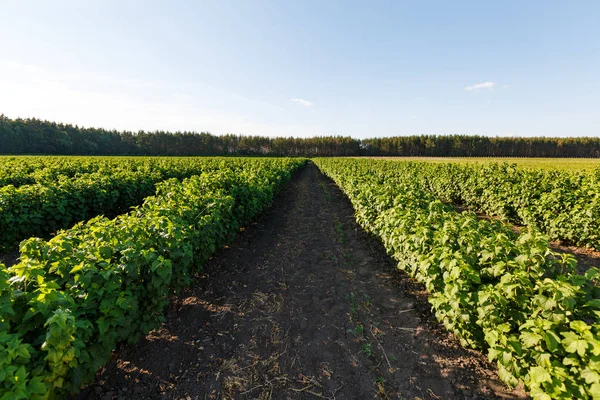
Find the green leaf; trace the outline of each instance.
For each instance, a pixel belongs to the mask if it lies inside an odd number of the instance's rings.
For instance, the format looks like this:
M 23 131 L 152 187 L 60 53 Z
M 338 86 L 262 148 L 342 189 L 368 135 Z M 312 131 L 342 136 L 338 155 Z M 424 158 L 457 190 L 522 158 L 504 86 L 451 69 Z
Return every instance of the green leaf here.
M 33 394 L 43 395 L 47 393 L 48 392 L 48 388 L 44 383 L 41 377 L 35 377 L 30 380 L 28 387 L 29 391 Z
M 518 379 L 506 369 L 503 365 L 499 364 L 498 367 L 498 371 L 500 379 L 504 382 L 511 387 L 516 387 L 518 384 Z
M 550 352 L 553 352 L 559 349 L 561 341 L 560 337 L 554 332 L 550 330 L 549 330 L 544 333 L 544 338 L 547 347 Z
M 588 368 L 586 368 L 581 372 L 581 376 L 585 379 L 586 383 L 590 384 L 595 383 L 600 383 L 600 374 L 597 374 L 599 373 Z
M 577 320 L 575 321 L 571 321 L 570 323 L 570 327 L 576 331 L 581 333 L 582 332 L 588 331 L 590 328 L 586 323 L 582 321 Z
M 588 391 L 590 395 L 591 395 L 593 400 L 600 400 L 600 383 L 595 383 L 591 385 Z
M 74 274 L 74 273 L 78 272 L 83 269 L 84 265 L 84 264 L 83 260 L 82 262 L 76 265 L 70 270 L 70 274 Z
M 533 347 L 537 345 L 542 340 L 541 336 L 535 333 L 531 332 L 522 332 L 520 336 L 521 341 L 524 345 L 526 347 Z
M 533 382 L 540 384 L 540 383 L 549 382 L 551 381 L 551 376 L 545 368 L 538 366 L 531 368 L 529 372 L 530 380 Z
M 105 334 L 107 332 L 109 325 L 110 324 L 106 321 L 105 321 L 104 317 L 100 317 L 96 322 L 98 326 L 99 333 L 101 336 Z
M 571 341 L 567 341 L 563 340 L 563 343 L 567 344 L 566 345 L 565 350 L 570 353 L 576 353 L 580 355 L 582 357 L 584 356 L 588 347 L 588 342 L 585 340 L 579 339 L 578 339 Z

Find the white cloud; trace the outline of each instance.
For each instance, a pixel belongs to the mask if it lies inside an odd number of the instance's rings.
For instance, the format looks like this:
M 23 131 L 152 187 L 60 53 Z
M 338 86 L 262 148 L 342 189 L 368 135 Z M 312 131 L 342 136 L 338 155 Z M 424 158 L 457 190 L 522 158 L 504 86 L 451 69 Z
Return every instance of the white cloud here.
M 288 100 L 302 105 L 306 107 L 312 107 L 313 105 L 313 103 L 309 101 L 299 98 L 292 98 Z
M 492 89 L 497 85 L 493 82 L 485 82 L 481 83 L 478 83 L 471 86 L 464 87 L 466 91 L 478 91 L 484 89 Z

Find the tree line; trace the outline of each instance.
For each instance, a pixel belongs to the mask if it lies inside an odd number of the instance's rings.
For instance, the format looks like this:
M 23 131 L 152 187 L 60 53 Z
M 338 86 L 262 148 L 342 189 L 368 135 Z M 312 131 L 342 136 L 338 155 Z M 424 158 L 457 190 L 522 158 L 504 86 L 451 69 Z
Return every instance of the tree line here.
M 214 135 L 204 132 L 191 132 L 143 131 L 135 132 L 88 128 L 36 119 L 12 119 L 0 114 L 0 154 L 109 155 L 165 155 L 169 156 L 260 155 L 286 156 L 408 156 L 497 157 L 600 157 L 600 137 L 582 137 L 555 138 L 543 137 L 495 137 L 460 135 L 420 135 L 365 139 L 361 140 L 345 136 L 324 136 L 308 138 L 252 136 L 234 135 Z

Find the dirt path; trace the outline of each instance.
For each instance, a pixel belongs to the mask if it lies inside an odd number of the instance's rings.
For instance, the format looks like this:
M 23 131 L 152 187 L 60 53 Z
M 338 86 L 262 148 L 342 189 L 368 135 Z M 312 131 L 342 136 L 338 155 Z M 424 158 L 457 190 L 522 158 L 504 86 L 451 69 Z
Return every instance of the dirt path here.
M 380 244 L 358 228 L 354 221 L 352 207 L 340 190 L 309 163 L 279 195 L 273 208 L 256 223 L 246 229 L 232 246 L 212 259 L 193 287 L 176 300 L 168 314 L 168 322 L 136 346 L 123 347 L 115 353 L 115 359 L 98 375 L 97 382 L 77 397 L 107 400 L 118 398 L 155 399 L 368 399 L 372 398 L 409 399 L 464 399 L 524 397 L 522 392 L 509 393 L 505 389 L 482 354 L 464 349 L 434 321 L 421 288 L 396 271 Z

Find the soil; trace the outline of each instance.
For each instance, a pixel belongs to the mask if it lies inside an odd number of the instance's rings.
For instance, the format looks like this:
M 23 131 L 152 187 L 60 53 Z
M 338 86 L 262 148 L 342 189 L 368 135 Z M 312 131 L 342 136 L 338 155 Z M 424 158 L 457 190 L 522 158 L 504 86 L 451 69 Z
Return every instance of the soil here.
M 457 340 L 437 323 L 430 310 L 424 289 L 399 272 L 379 241 L 361 230 L 355 223 L 352 206 L 342 192 L 310 162 L 282 191 L 271 208 L 256 222 L 243 229 L 236 241 L 211 259 L 193 285 L 174 301 L 167 314 L 167 322 L 135 346 L 123 346 L 115 351 L 113 359 L 97 376 L 97 381 L 78 395 L 76 399 L 364 399 L 373 398 L 396 399 L 509 399 L 526 397 L 522 390 L 509 391 L 499 380 L 494 368 L 480 352 L 464 349 Z
M 17 263 L 20 254 L 18 250 L 13 251 L 5 253 L 0 253 L 0 263 L 4 264 L 7 268 Z

